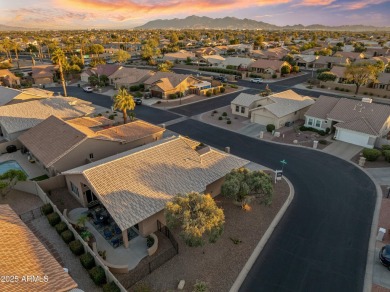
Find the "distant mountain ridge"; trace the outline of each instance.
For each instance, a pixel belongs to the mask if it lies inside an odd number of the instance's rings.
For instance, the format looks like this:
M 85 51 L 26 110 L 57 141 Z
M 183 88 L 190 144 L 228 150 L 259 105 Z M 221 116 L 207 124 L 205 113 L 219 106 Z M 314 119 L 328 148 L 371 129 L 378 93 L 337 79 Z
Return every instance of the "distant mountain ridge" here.
M 0 31 L 35 31 L 40 29 L 33 28 L 29 28 L 21 27 L 11 26 L 0 24 Z
M 147 23 L 141 26 L 135 27 L 135 29 L 236 29 L 259 30 L 281 30 L 279 29 L 288 30 L 328 30 L 351 31 L 368 31 L 379 30 L 390 31 L 390 27 L 380 27 L 360 25 L 353 25 L 331 26 L 316 24 L 305 26 L 300 24 L 296 25 L 278 26 L 263 22 L 245 18 L 243 19 L 232 17 L 217 18 L 203 17 L 193 15 L 182 19 L 175 18 L 173 19 L 159 19 L 147 22 Z

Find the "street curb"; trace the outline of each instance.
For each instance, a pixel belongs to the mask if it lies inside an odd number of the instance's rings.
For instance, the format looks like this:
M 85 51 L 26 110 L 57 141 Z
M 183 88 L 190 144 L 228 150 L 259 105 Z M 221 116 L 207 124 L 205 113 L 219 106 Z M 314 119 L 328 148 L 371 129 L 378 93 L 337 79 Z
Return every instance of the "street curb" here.
M 274 230 L 282 218 L 293 199 L 295 194 L 294 188 L 290 181 L 285 177 L 284 178 L 288 184 L 290 188 L 290 193 L 287 199 L 279 211 L 274 218 L 266 231 L 258 243 L 253 252 L 246 263 L 233 284 L 229 291 L 230 292 L 237 292 L 241 286 L 258 257 L 271 236 Z

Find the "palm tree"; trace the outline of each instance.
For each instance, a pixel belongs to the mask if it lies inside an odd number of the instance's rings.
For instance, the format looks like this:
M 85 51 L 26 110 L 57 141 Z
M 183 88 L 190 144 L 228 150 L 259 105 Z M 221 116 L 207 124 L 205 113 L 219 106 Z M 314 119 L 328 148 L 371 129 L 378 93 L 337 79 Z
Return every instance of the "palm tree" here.
M 134 110 L 135 106 L 135 103 L 132 95 L 128 93 L 126 89 L 124 87 L 123 89 L 119 89 L 118 94 L 114 96 L 114 108 L 122 111 L 123 115 L 124 123 L 125 125 L 127 121 L 127 110 Z
M 63 72 L 63 65 L 65 65 L 66 61 L 65 55 L 61 48 L 56 48 L 52 54 L 52 58 L 51 58 L 54 64 L 58 64 L 59 68 L 60 76 L 61 81 L 64 92 L 64 96 L 66 97 L 67 96 L 66 85 Z

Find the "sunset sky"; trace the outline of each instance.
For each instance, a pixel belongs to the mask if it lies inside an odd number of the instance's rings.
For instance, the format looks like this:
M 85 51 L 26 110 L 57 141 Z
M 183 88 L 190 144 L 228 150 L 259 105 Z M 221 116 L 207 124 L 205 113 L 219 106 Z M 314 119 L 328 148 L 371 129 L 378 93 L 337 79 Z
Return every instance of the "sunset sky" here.
M 277 25 L 310 24 L 340 25 L 345 24 L 360 24 L 380 26 L 390 26 L 390 0 L 28 0 L 1 0 L 0 5 L 1 16 L 0 23 L 5 25 L 49 29 L 104 28 L 129 28 L 143 24 L 151 20 L 158 19 L 184 18 L 190 15 L 206 16 L 217 18 L 228 16 L 233 16 L 239 18 L 248 18 Z

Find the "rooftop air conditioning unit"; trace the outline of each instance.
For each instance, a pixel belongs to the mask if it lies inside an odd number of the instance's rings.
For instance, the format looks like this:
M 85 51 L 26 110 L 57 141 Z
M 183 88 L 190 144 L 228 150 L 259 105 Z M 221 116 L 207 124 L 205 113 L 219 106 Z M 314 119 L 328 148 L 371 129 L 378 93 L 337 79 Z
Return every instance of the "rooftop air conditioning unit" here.
M 362 102 L 368 103 L 372 103 L 372 98 L 368 98 L 364 97 L 363 99 L 362 97 Z

